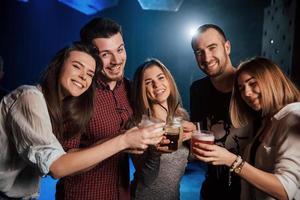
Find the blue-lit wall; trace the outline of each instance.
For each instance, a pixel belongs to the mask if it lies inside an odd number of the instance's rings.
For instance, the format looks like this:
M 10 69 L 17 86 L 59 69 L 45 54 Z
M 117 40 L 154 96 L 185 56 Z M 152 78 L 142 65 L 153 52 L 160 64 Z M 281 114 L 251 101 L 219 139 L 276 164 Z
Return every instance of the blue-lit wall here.
M 190 40 L 187 29 L 193 24 L 198 25 L 205 23 L 215 23 L 224 28 L 232 45 L 232 61 L 235 66 L 243 59 L 260 54 L 263 20 L 263 9 L 266 1 L 252 0 L 230 0 L 226 1 L 218 0 L 184 0 L 178 12 L 152 11 L 143 11 L 137 0 L 120 0 L 119 5 L 105 10 L 95 15 L 111 18 L 119 22 L 123 27 L 124 37 L 126 44 L 128 59 L 126 67 L 126 76 L 131 78 L 137 66 L 148 57 L 157 57 L 169 67 L 176 80 L 186 108 L 189 104 L 189 87 L 192 81 L 203 76 L 196 64 L 190 44 Z M 80 28 L 93 17 L 85 15 L 55 0 L 30 0 L 26 3 L 15 0 L 0 0 L 0 51 L 5 63 L 5 78 L 2 84 L 10 90 L 22 84 L 31 84 L 36 82 L 41 72 L 55 52 L 73 40 L 78 40 Z

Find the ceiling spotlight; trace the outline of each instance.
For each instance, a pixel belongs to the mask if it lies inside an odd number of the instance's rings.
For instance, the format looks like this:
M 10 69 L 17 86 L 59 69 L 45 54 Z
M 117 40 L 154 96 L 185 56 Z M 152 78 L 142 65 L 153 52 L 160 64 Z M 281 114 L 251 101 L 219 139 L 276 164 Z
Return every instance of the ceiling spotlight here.
M 139 4 L 141 5 L 142 9 L 147 10 L 152 10 L 169 11 L 178 11 L 183 1 L 184 0 L 138 0 Z
M 119 0 L 79 0 L 57 0 L 60 2 L 65 4 L 70 7 L 79 11 L 87 15 L 91 15 L 96 13 L 107 8 L 118 5 Z

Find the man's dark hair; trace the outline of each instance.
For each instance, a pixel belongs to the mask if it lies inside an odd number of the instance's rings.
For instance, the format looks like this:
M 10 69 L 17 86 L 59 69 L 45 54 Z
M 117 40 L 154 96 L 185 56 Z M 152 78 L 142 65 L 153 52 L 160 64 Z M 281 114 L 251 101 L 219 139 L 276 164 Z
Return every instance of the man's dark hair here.
M 227 41 L 227 38 L 223 30 L 218 26 L 214 24 L 206 24 L 199 26 L 192 38 L 191 43 L 192 48 L 194 46 L 192 45 L 196 42 L 195 41 L 199 35 L 200 34 L 201 34 L 209 29 L 213 29 L 215 30 L 223 37 L 224 41 Z
M 118 33 L 122 34 L 121 26 L 116 22 L 110 19 L 106 18 L 105 18 L 98 17 L 94 18 L 81 28 L 80 33 L 80 35 L 82 42 L 87 43 L 92 43 L 92 40 L 96 38 L 109 38 L 114 35 Z

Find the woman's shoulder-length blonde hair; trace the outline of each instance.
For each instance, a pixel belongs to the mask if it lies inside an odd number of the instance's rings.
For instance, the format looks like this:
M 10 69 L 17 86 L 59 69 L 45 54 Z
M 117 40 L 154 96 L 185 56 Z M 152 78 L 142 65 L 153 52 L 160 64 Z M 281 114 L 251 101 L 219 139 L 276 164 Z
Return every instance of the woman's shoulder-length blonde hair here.
M 179 93 L 174 79 L 170 72 L 167 68 L 162 62 L 157 59 L 153 58 L 149 58 L 143 63 L 138 67 L 134 75 L 131 93 L 131 100 L 133 107 L 134 113 L 134 117 L 136 121 L 140 121 L 143 114 L 150 114 L 148 113 L 151 109 L 152 102 L 148 99 L 146 91 L 146 86 L 144 80 L 143 82 L 145 70 L 155 66 L 160 68 L 169 82 L 170 90 L 170 95 L 167 100 L 168 104 L 168 116 L 171 114 L 175 114 L 176 116 L 180 116 L 184 119 L 188 119 L 188 115 L 186 111 L 182 107 L 181 98 Z
M 266 58 L 260 57 L 256 57 L 241 63 L 238 68 L 235 75 L 234 84 L 230 106 L 230 115 L 232 123 L 235 127 L 241 127 L 247 125 L 254 118 L 255 111 L 248 106 L 241 97 L 241 94 L 239 90 L 238 79 L 239 75 L 244 72 L 255 78 L 260 89 L 261 93 L 261 113 L 262 117 L 267 116 L 272 116 L 287 104 L 299 101 L 300 97 L 299 91 L 293 83 L 287 77 L 281 70 L 279 66 L 270 60 Z

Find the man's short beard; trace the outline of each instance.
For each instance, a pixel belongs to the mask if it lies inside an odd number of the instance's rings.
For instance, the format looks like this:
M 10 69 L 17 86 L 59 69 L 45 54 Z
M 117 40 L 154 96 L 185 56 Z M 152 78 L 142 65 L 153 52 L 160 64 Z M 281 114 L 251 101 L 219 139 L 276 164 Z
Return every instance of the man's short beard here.
M 123 73 L 121 76 L 115 77 L 114 78 L 108 77 L 106 77 L 112 81 L 119 81 L 123 79 L 124 75 Z
M 220 68 L 220 70 L 216 73 L 212 75 L 207 75 L 213 78 L 215 78 L 223 74 L 224 72 L 224 68 Z
M 103 70 L 102 69 L 101 74 L 105 80 L 105 81 L 109 82 L 114 81 L 118 81 L 122 80 L 124 76 L 124 72 L 119 76 L 115 77 L 111 77 L 107 74 L 109 73 L 107 73 Z
M 218 72 L 212 75 L 206 74 L 209 76 L 213 78 L 215 78 L 222 75 L 223 74 L 228 63 L 228 59 L 225 59 L 225 61 L 221 67 L 221 62 L 222 61 L 218 60 L 219 70 L 217 71 Z

